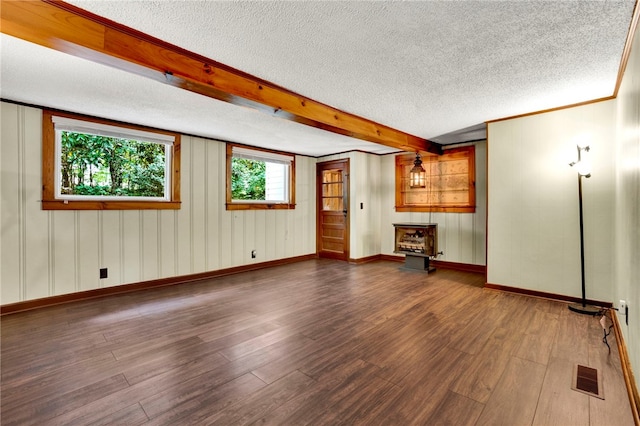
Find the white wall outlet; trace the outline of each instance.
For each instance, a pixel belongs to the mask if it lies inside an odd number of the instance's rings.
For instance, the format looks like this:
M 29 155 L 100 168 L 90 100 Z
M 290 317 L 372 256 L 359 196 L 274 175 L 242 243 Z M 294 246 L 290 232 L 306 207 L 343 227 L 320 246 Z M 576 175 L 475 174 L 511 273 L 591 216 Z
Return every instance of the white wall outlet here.
M 621 313 L 624 314 L 627 306 L 627 304 L 625 300 L 620 300 L 619 303 L 619 308 Z

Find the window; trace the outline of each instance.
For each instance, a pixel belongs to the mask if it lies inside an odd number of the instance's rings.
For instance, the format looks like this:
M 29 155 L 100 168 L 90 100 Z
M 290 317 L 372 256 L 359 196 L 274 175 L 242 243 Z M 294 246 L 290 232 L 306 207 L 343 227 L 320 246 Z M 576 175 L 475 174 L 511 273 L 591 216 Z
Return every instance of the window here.
M 469 146 L 445 150 L 441 156 L 429 154 L 422 157 L 423 165 L 426 171 L 426 184 L 424 188 L 410 188 L 409 173 L 414 164 L 415 154 L 396 155 L 396 212 L 447 212 L 470 213 L 475 212 L 475 146 Z
M 43 195 L 42 208 L 46 210 L 57 209 L 88 210 L 97 209 L 179 209 L 179 152 L 180 138 L 177 134 L 63 113 L 45 111 L 43 115 Z
M 228 210 L 257 209 L 295 209 L 295 156 L 290 154 L 282 153 L 254 148 L 250 148 L 232 144 L 227 144 L 227 173 L 226 204 Z

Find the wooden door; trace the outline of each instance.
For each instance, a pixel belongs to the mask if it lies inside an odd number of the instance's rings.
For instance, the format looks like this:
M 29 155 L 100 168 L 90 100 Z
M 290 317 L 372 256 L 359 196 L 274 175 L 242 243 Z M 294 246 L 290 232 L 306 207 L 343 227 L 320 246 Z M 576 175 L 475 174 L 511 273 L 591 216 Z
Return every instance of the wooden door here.
M 349 256 L 349 196 L 349 181 L 349 159 L 317 163 L 317 251 L 319 256 L 343 260 L 348 260 Z

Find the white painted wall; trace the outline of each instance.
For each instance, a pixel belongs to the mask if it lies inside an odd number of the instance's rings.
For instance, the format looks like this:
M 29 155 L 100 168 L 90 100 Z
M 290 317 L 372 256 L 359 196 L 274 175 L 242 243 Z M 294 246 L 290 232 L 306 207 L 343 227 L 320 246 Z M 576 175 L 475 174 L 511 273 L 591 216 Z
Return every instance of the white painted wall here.
M 296 156 L 296 210 L 225 211 L 225 143 L 193 137 L 182 137 L 181 191 L 182 207 L 179 211 L 44 211 L 40 210 L 41 186 L 41 110 L 2 102 L 0 153 L 0 303 L 4 304 L 141 281 L 189 274 L 315 253 L 315 158 Z M 98 270 L 103 267 L 108 267 L 109 278 L 100 280 Z M 257 249 L 257 259 L 251 259 L 250 251 Z
M 579 217 L 577 172 L 567 164 L 577 158 L 576 137 L 589 134 L 591 141 L 592 178 L 583 180 L 586 298 L 604 301 L 611 301 L 611 283 L 613 279 L 614 163 L 614 146 L 615 100 L 488 124 L 488 245 L 487 262 L 489 283 L 576 297 L 581 297 Z
M 485 265 L 486 259 L 485 252 L 486 224 L 486 154 L 487 146 L 486 142 L 479 142 L 475 144 L 476 176 L 476 213 L 451 213 L 395 212 L 395 155 L 389 155 L 382 157 L 382 175 L 390 177 L 382 180 L 382 203 L 381 207 L 382 219 L 382 238 L 381 253 L 393 256 L 394 244 L 394 232 L 393 223 L 414 222 L 438 224 L 438 250 L 445 253 L 436 259 L 444 261 L 478 265 Z
M 636 374 L 636 383 L 640 386 L 640 312 L 640 31 L 636 31 L 632 49 L 617 99 L 617 133 L 615 187 L 615 245 L 614 280 L 612 301 L 617 305 L 622 298 L 629 303 L 629 326 L 626 325 L 625 317 L 618 314 L 633 369 Z

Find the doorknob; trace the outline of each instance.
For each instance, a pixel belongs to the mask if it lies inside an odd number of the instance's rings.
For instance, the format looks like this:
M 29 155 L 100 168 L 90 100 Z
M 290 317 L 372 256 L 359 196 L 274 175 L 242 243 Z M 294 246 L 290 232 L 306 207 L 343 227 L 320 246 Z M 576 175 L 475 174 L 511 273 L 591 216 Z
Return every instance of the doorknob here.
M 348 211 L 347 209 L 343 209 L 343 213 L 346 218 Z

